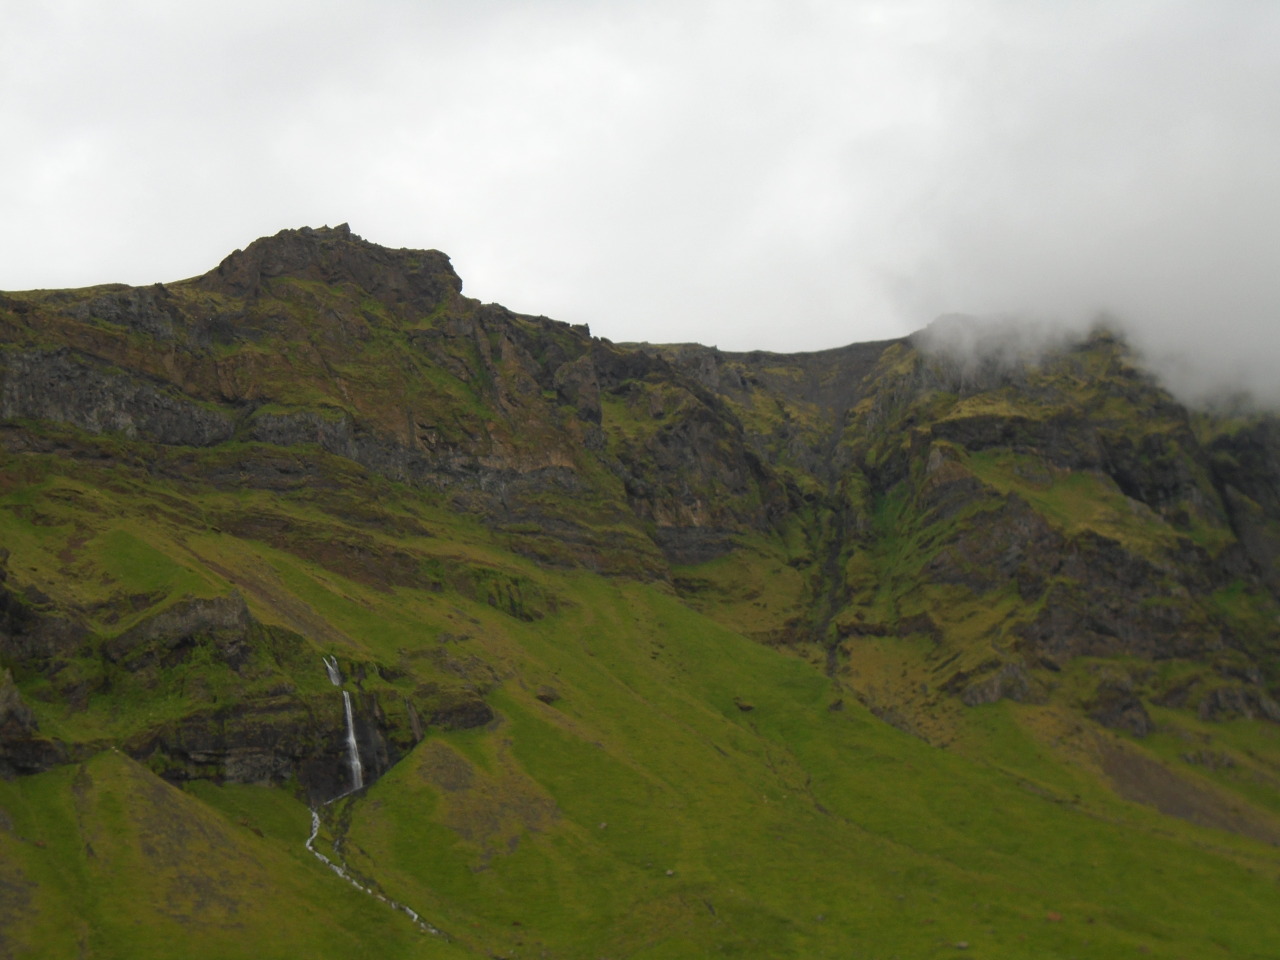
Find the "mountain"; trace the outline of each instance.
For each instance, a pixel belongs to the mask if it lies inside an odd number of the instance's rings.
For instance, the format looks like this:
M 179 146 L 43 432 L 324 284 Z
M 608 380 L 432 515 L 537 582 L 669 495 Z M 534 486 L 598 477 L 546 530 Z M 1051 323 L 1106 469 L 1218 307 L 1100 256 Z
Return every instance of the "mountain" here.
M 613 344 L 577 327 L 469 299 L 443 253 L 378 247 L 343 227 L 284 231 L 233 253 L 210 273 L 178 283 L 0 294 L 0 955 L 20 957 L 918 957 L 966 951 L 997 957 L 1274 957 L 1280 855 L 1280 420 L 1248 409 L 1190 410 L 1168 394 L 1112 330 L 1033 355 L 966 354 L 947 347 L 948 319 L 919 336 L 807 354 L 729 353 L 696 345 Z

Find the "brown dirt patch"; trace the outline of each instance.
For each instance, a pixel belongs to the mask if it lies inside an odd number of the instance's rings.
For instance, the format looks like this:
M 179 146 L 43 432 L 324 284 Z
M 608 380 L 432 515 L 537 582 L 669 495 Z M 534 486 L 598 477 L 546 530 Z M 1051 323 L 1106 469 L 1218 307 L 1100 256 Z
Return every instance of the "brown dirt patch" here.
M 1235 798 L 1181 776 L 1137 749 L 1122 743 L 1098 738 L 1098 758 L 1115 791 L 1124 799 L 1154 807 L 1161 812 L 1200 826 L 1224 830 L 1275 845 L 1280 845 L 1280 823 L 1239 798 Z

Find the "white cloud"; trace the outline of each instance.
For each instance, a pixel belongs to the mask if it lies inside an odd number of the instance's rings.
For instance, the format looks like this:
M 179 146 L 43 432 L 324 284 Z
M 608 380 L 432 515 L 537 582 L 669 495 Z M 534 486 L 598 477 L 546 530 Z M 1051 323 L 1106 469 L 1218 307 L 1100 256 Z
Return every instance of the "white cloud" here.
M 1201 367 L 1238 372 L 1280 352 L 1280 292 L 1271 276 L 1280 234 L 1280 7 L 1265 4 L 948 2 L 491 0 L 487 2 L 225 2 L 217 5 L 65 2 L 7 5 L 0 13 L 0 119 L 9 144 L 0 154 L 0 288 L 169 280 L 208 269 L 231 249 L 284 227 L 348 221 L 359 234 L 390 246 L 433 246 L 451 253 L 471 295 L 581 323 L 615 339 L 700 340 L 728 348 L 813 349 L 909 332 L 943 312 L 1025 312 L 1078 322 L 1104 307 L 1128 316 L 1139 342 L 1196 353 Z

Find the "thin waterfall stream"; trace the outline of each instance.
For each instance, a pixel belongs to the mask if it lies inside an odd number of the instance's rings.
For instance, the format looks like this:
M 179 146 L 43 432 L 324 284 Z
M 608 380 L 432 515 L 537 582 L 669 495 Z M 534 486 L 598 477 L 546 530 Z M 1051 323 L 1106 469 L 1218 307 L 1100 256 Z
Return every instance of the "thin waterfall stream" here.
M 344 705 L 347 735 L 348 761 L 351 776 L 352 786 L 349 792 L 353 792 L 363 787 L 363 767 L 360 760 L 358 743 L 356 738 L 350 694 L 344 689 L 342 693 Z
M 344 864 L 334 861 L 315 848 L 314 844 L 321 826 L 321 809 L 362 789 L 364 785 L 363 768 L 359 755 L 359 748 L 356 736 L 351 698 L 348 691 L 342 690 L 344 706 L 349 767 L 352 785 L 349 789 L 311 810 L 311 830 L 305 844 L 307 850 L 336 874 L 362 892 L 405 914 L 424 932 L 447 939 L 447 935 L 426 921 L 413 909 L 388 897 L 352 876 Z M 341 687 L 343 679 L 335 657 L 324 656 L 323 661 L 330 680 L 335 686 Z M 333 851 L 337 853 L 336 842 Z
M 320 829 L 321 819 L 319 809 L 313 809 L 311 831 L 305 843 L 306 849 L 336 874 L 362 892 L 405 914 L 424 932 L 440 937 L 448 938 L 443 932 L 427 922 L 413 909 L 386 896 L 373 888 L 362 883 L 351 875 L 344 865 L 337 863 L 315 848 L 314 843 Z M 327 803 L 331 803 L 348 795 L 344 794 Z

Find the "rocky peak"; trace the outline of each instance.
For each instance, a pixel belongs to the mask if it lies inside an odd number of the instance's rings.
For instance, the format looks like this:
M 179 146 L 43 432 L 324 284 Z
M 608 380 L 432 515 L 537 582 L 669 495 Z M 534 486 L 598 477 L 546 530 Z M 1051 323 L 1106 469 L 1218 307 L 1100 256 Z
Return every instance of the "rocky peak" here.
M 388 305 L 408 307 L 415 311 L 429 312 L 447 297 L 461 292 L 462 283 L 445 254 L 436 250 L 391 249 L 363 240 L 344 223 L 334 227 L 286 229 L 273 236 L 260 239 L 226 257 L 216 269 L 198 279 L 199 286 L 235 297 L 253 297 L 261 293 L 263 282 L 280 276 L 333 284 L 352 283 Z

